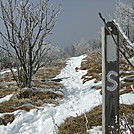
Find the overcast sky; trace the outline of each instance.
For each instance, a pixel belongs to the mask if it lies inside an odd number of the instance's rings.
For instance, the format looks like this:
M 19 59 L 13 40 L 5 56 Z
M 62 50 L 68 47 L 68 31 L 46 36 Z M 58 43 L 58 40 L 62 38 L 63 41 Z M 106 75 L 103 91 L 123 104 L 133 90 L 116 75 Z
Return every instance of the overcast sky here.
M 113 18 L 114 16 L 116 0 L 50 0 L 51 3 L 56 6 L 61 3 L 62 5 L 62 9 L 58 17 L 58 20 L 53 30 L 53 34 L 49 39 L 53 45 L 66 46 L 71 44 L 76 41 L 79 41 L 81 38 L 90 39 L 98 38 L 100 34 L 101 28 L 103 25 L 102 21 L 101 20 L 98 15 L 98 12 L 101 12 L 106 19 L 109 20 L 110 20 L 111 16 Z M 119 0 L 123 2 L 129 0 Z
M 106 19 L 107 20 L 114 18 L 115 7 L 116 3 L 117 0 L 49 0 L 50 3 L 53 4 L 54 7 L 58 7 L 59 4 L 62 4 L 62 8 L 58 17 L 57 23 L 56 24 L 52 32 L 53 34 L 49 36 L 48 40 L 50 41 L 52 45 L 57 46 L 57 45 L 61 47 L 73 44 L 75 41 L 79 41 L 83 38 L 87 39 L 96 39 L 100 37 L 101 27 L 104 25 L 99 17 L 98 13 L 101 12 Z M 119 0 L 122 2 L 127 2 L 130 0 Z M 3 26 L 3 24 L 1 21 L 0 24 L 1 30 Z M 34 0 L 36 4 L 37 3 L 39 2 L 38 0 Z

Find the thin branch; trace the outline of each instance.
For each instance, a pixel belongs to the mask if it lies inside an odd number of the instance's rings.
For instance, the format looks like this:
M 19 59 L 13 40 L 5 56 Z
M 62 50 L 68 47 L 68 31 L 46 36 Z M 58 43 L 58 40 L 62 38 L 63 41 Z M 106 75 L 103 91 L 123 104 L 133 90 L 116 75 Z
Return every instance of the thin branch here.
M 116 45 L 116 46 L 119 51 L 124 57 L 132 68 L 134 69 L 134 66 L 129 60 L 125 54 L 126 53 L 122 51 L 118 45 L 118 44 L 112 33 L 107 25 L 107 24 L 104 18 L 101 14 L 100 12 L 99 15 L 105 25 L 105 27 L 111 36 Z
M 119 32 L 121 36 L 127 44 L 128 45 L 130 45 L 128 46 L 132 48 L 130 49 L 134 49 L 133 44 L 130 40 L 128 40 L 126 36 L 125 38 L 123 32 L 122 34 L 123 30 L 122 32 L 121 29 L 120 30 L 118 24 L 114 21 L 112 19 L 112 22 Z

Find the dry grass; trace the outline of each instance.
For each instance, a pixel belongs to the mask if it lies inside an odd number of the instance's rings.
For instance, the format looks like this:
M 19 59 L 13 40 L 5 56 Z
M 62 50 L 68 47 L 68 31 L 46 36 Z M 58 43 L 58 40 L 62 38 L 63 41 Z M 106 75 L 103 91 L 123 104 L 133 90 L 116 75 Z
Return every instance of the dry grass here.
M 127 93 L 132 92 L 131 84 L 132 85 L 134 86 L 134 72 L 132 68 L 130 66 L 124 59 L 123 57 L 120 57 L 120 78 L 123 80 L 119 83 L 122 83 L 120 84 L 121 88 L 120 86 L 121 91 L 120 89 L 120 94 L 124 94 Z
M 53 78 L 59 74 L 62 68 L 63 69 L 66 65 L 65 61 L 58 62 L 58 61 L 54 63 L 50 66 L 47 66 L 42 68 L 37 71 L 37 72 L 33 77 L 44 80 Z
M 90 80 L 95 79 L 96 79 L 96 83 L 97 82 L 101 81 L 101 75 L 102 69 L 101 60 L 102 62 L 101 57 L 101 53 L 97 52 L 98 53 L 93 53 L 86 57 L 81 64 L 80 70 L 88 70 L 86 75 L 82 76 L 83 82 L 84 83 Z M 92 77 L 89 77 L 90 76 Z
M 86 126 L 85 125 L 86 121 L 84 115 L 82 115 L 80 116 L 67 118 L 64 123 L 63 125 L 62 123 L 60 127 L 59 125 L 59 133 L 57 134 L 87 134 L 86 130 Z M 102 107 L 100 106 L 96 106 L 98 107 L 93 108 L 90 112 L 86 113 L 86 116 L 88 120 L 88 129 L 90 129 L 94 126 L 99 126 L 97 125 L 101 126 L 102 124 L 102 109 L 101 111 Z M 120 119 L 125 113 L 126 117 L 128 115 L 132 115 L 132 114 L 134 111 L 134 105 L 121 105 L 120 108 Z M 133 118 L 129 118 L 129 124 L 130 122 L 133 126 L 134 125 L 132 121 L 134 120 L 134 116 Z
M 61 62 L 54 63 L 50 66 L 44 67 L 38 70 L 37 72 L 33 77 L 32 83 L 32 87 L 37 88 L 44 88 L 51 89 L 49 88 L 54 89 L 52 88 L 56 89 L 55 88 L 57 89 L 58 88 L 62 88 L 63 86 L 62 84 L 49 80 L 51 79 L 58 75 L 60 72 L 66 65 L 65 61 L 63 61 Z
M 13 77 L 12 77 L 11 73 L 4 73 L 6 74 L 2 74 L 0 77 L 0 83 L 4 82 L 8 82 L 12 81 Z
M 32 87 L 37 88 L 51 89 L 54 89 L 63 88 L 63 85 L 60 83 L 55 82 L 51 81 L 46 81 L 36 80 L 32 80 Z
M 11 88 L 7 88 L 0 90 L 0 98 L 2 98 L 17 91 L 18 89 L 18 87 L 9 87 Z
M 59 88 L 63 87 L 63 85 L 57 82 L 52 81 L 48 80 L 54 77 L 60 73 L 61 69 L 65 67 L 66 64 L 63 60 L 62 63 L 58 62 L 56 64 L 56 62 L 51 66 L 44 67 L 38 70 L 37 72 L 33 77 L 33 78 L 32 82 L 33 89 L 25 89 L 21 89 L 17 87 L 15 82 L 12 77 L 10 73 L 6 73 L 0 77 L 0 82 L 2 82 L 1 86 L 0 94 L 0 98 L 2 98 L 6 96 L 7 95 L 14 93 L 10 100 L 2 103 L 0 103 L 0 113 L 4 113 L 11 112 L 18 110 L 23 110 L 28 111 L 31 109 L 36 108 L 45 104 L 58 104 L 58 100 L 62 98 L 63 98 L 63 93 L 56 93 L 55 91 L 59 90 Z M 35 89 L 41 89 L 41 91 L 39 90 L 34 90 L 36 91 L 32 90 Z M 51 91 L 45 90 L 47 89 L 51 89 Z
M 129 82 L 125 83 L 127 82 L 123 83 L 121 81 L 120 86 L 120 95 L 132 92 L 131 84 L 133 84 L 133 82 Z
M 60 98 L 59 99 L 63 98 L 63 94 L 57 94 L 51 91 L 35 91 L 28 89 L 21 89 L 19 90 L 12 96 L 10 100 L 2 103 L 0 103 L 0 113 L 4 113 L 11 112 L 18 110 L 22 110 L 29 111 L 31 109 L 39 107 L 37 106 L 42 106 L 44 104 L 58 104 L 58 100 L 56 99 Z
M 24 106 L 28 103 L 26 101 L 22 102 L 24 101 L 14 100 L 8 100 L 10 101 L 5 101 L 7 102 L 0 103 L 0 113 L 9 113 L 13 112 L 17 110 L 22 110 L 29 111 L 29 110 L 34 108 L 36 107 L 28 106 Z
M 133 105 L 129 105 L 123 104 L 120 106 L 120 116 L 123 117 L 121 116 L 125 115 L 128 116 L 126 115 L 130 115 L 134 114 L 134 103 Z M 133 116 L 133 118 L 129 118 L 129 122 L 131 122 L 132 124 L 133 126 L 134 124 L 134 122 L 133 122 L 134 118 Z

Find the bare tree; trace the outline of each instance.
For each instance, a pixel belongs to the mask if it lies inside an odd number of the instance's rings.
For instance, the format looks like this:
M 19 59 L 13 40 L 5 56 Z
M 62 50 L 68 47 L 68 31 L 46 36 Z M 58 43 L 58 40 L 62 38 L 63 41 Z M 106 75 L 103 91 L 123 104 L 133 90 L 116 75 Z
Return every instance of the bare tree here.
M 122 29 L 126 35 L 130 40 L 132 42 L 134 42 L 134 2 L 133 0 L 129 0 L 129 2 L 127 3 L 120 2 L 120 1 L 116 3 L 116 9 L 115 14 L 116 20 L 120 25 Z
M 49 50 L 44 56 L 42 60 L 43 64 L 45 64 L 47 67 L 47 65 L 51 65 L 59 60 L 67 58 L 67 54 L 66 54 L 64 49 L 57 46 L 54 46 L 50 44 L 49 46 Z
M 78 42 L 74 42 L 73 46 L 72 44 L 73 48 L 72 46 L 73 50 L 72 52 L 73 52 L 75 56 L 78 56 L 84 54 L 88 54 L 94 51 L 100 50 L 101 45 L 99 44 L 101 44 L 100 40 L 94 39 L 87 40 L 83 38 L 79 41 Z
M 115 11 L 116 22 L 114 22 L 115 26 L 116 26 L 120 33 L 120 47 L 124 53 L 124 54 L 128 60 L 132 58 L 133 57 L 134 59 L 134 2 L 133 0 L 129 0 L 128 3 L 124 3 L 119 1 L 119 2 L 116 3 L 116 13 Z M 133 66 L 134 68 L 134 65 Z
M 13 75 L 19 87 L 31 87 L 31 82 L 33 74 L 35 74 L 40 67 L 41 65 L 42 58 L 47 51 L 48 51 L 47 42 L 45 42 L 45 38 L 50 34 L 52 30 L 55 25 L 57 18 L 57 14 L 58 16 L 60 9 L 60 5 L 58 8 L 54 8 L 53 6 L 49 4 L 49 0 L 39 0 L 37 5 L 34 4 L 32 0 L 11 0 L 3 1 L 5 0 L 0 0 L 1 16 L 5 30 L 1 31 L 0 32 L 1 37 L 3 41 L 3 45 L 1 46 L 0 47 L 8 53 L 8 55 L 12 61 L 12 63 L 16 62 L 17 70 L 18 77 L 16 78 L 14 73 L 11 68 L 10 68 Z

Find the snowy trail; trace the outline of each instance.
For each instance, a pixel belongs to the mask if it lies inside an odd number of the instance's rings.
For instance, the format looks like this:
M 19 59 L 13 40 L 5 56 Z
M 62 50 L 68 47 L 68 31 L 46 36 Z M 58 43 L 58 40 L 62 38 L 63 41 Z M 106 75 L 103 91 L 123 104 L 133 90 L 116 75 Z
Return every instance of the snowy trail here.
M 90 82 L 83 85 L 82 82 L 81 77 L 87 72 L 85 71 L 80 71 L 76 72 L 75 67 L 80 67 L 82 59 L 86 56 L 81 56 L 79 57 L 74 57 L 69 60 L 68 59 L 67 66 L 60 72 L 62 73 L 57 76 L 57 78 L 67 78 L 62 81 L 66 88 L 64 89 L 60 89 L 64 92 L 65 96 L 65 99 L 61 100 L 59 106 L 51 105 L 47 105 L 43 108 L 39 110 L 31 110 L 30 112 L 18 111 L 14 112 L 16 116 L 16 118 L 12 124 L 8 124 L 7 126 L 0 126 L 1 134 L 53 134 L 55 130 L 56 129 L 54 124 L 60 125 L 67 117 L 79 115 L 100 104 L 101 104 L 101 96 L 99 95 L 99 91 L 94 90 L 90 90 L 90 87 L 94 84 L 94 80 L 90 81 Z
M 78 67 L 79 69 L 82 59 L 86 56 L 80 56 L 78 57 L 74 57 L 69 59 L 67 63 L 67 65 L 56 78 L 65 78 L 67 79 L 63 79 L 62 84 L 64 84 L 65 88 L 61 89 L 65 96 L 60 102 L 58 106 L 51 104 L 45 106 L 37 110 L 37 109 L 30 110 L 30 112 L 20 111 L 18 111 L 14 112 L 16 116 L 16 117 L 12 124 L 8 124 L 7 126 L 0 126 L 0 134 L 55 134 L 54 132 L 58 131 L 55 125 L 55 124 L 59 125 L 64 122 L 64 120 L 68 117 L 72 116 L 74 117 L 90 110 L 96 106 L 102 104 L 101 99 L 100 90 L 95 90 L 91 89 L 91 86 L 95 85 L 94 80 L 90 80 L 90 81 L 83 84 L 81 78 L 87 71 L 83 70 L 80 70 L 76 72 L 75 68 Z M 127 101 L 127 96 L 126 99 Z

